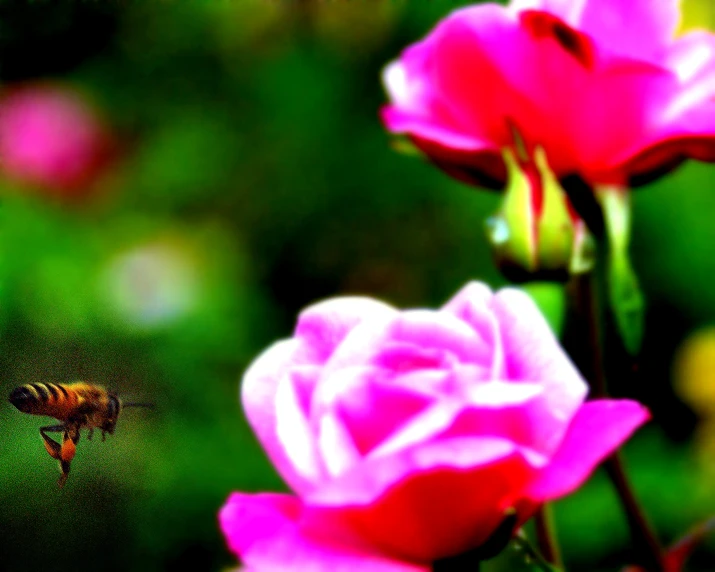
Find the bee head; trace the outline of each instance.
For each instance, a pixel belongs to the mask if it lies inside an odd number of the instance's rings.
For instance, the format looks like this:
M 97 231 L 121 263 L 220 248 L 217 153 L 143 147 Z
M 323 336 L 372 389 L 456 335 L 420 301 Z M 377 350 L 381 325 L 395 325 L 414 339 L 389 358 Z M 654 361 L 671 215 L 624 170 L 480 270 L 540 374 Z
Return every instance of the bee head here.
M 113 434 L 115 429 L 119 413 L 121 409 L 121 402 L 115 392 L 108 392 L 108 399 L 106 417 L 101 429 L 109 434 Z
M 24 386 L 15 388 L 9 395 L 9 402 L 22 412 L 29 412 L 32 408 L 33 404 L 38 397 L 32 393 L 31 390 Z

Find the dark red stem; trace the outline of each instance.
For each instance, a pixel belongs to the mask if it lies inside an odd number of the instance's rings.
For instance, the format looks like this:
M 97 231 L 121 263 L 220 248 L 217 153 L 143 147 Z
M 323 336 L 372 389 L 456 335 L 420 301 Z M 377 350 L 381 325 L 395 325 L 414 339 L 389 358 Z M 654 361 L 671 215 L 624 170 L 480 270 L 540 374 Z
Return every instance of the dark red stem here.
M 595 273 L 574 277 L 571 294 L 575 313 L 584 327 L 577 339 L 586 341 L 587 347 L 574 348 L 576 355 L 572 356 L 590 382 L 593 396 L 597 398 L 608 397 L 602 347 L 600 309 Z M 665 572 L 663 550 L 634 493 L 626 473 L 620 453 L 616 452 L 604 462 L 604 467 L 616 490 L 628 523 L 633 546 L 640 559 L 639 564 L 650 572 Z

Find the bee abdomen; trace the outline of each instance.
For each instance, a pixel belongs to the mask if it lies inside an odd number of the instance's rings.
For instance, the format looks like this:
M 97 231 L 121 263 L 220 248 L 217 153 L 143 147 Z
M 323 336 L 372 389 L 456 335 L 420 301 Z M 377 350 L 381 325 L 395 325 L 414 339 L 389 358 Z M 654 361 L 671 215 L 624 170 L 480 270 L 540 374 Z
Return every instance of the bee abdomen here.
M 68 401 L 76 402 L 76 397 L 61 385 L 48 383 L 35 383 L 21 386 L 14 389 L 9 396 L 9 401 L 22 412 L 37 414 L 45 414 L 54 415 L 54 410 L 58 407 L 62 407 L 68 405 Z

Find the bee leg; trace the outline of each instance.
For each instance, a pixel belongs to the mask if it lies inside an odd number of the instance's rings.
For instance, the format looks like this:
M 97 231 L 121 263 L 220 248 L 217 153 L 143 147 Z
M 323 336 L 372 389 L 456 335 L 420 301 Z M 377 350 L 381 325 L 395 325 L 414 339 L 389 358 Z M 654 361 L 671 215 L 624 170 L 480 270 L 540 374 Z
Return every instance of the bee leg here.
M 90 427 L 88 432 L 87 437 L 88 440 L 92 440 L 93 432 L 94 432 L 94 428 L 92 427 Z
M 68 478 L 70 470 L 70 462 L 60 461 L 60 469 L 62 473 L 58 479 L 57 483 L 59 488 L 63 488 Z
M 69 425 L 65 427 L 60 453 L 60 465 L 61 475 L 58 480 L 58 485 L 61 489 L 63 487 L 69 475 L 71 461 L 74 457 L 76 452 L 76 445 L 80 437 L 80 433 L 78 427 L 74 425 Z
M 61 475 L 58 481 L 59 488 L 62 488 L 67 480 L 70 468 L 70 462 L 75 453 L 74 444 L 71 439 L 68 439 L 68 428 L 64 425 L 56 425 L 40 428 L 40 432 L 46 449 L 52 458 L 57 459 L 60 465 Z M 63 436 L 62 445 L 47 435 L 46 432 L 64 432 Z M 72 447 L 67 444 L 68 440 Z
M 75 426 L 67 425 L 65 429 L 62 442 L 60 459 L 63 461 L 70 462 L 75 455 L 76 449 L 76 445 L 80 437 L 79 429 Z
M 61 459 L 61 452 L 62 446 L 46 434 L 46 432 L 62 432 L 66 429 L 65 425 L 56 425 L 54 426 L 49 426 L 40 428 L 40 432 L 46 449 L 50 456 L 55 459 Z

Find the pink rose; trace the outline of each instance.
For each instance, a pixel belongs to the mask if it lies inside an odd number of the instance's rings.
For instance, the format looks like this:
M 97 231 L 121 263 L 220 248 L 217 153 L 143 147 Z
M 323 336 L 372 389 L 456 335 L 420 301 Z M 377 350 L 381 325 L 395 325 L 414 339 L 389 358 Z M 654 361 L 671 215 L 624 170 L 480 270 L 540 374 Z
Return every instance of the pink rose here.
M 0 169 L 9 178 L 63 195 L 80 194 L 104 166 L 109 154 L 109 138 L 97 115 L 79 93 L 67 88 L 48 85 L 29 85 L 9 92 L 0 101 Z
M 601 400 L 584 403 L 588 386 L 565 355 L 533 301 L 518 289 L 504 289 L 495 294 L 485 285 L 471 282 L 440 310 L 399 310 L 370 298 L 335 298 L 307 308 L 300 316 L 294 337 L 274 344 L 255 361 L 245 375 L 241 393 L 247 417 L 274 465 L 296 495 L 235 493 L 221 511 L 220 520 L 230 546 L 250 569 L 429 571 L 431 562 L 481 545 L 501 523 L 507 510 L 515 509 L 519 525 L 529 519 L 541 502 L 567 494 L 584 482 L 593 469 L 649 417 L 646 408 L 630 400 Z
M 507 177 L 501 150 L 516 147 L 521 139 L 530 155 L 538 145 L 545 149 L 549 164 L 558 177 L 576 174 L 592 184 L 642 184 L 672 168 L 686 158 L 715 161 L 715 35 L 699 30 L 674 38 L 679 18 L 678 0 L 513 0 L 508 7 L 488 3 L 457 10 L 441 21 L 425 39 L 411 46 L 385 70 L 384 80 L 392 102 L 382 110 L 382 117 L 389 131 L 406 134 L 432 161 L 452 175 L 469 183 L 500 188 Z

